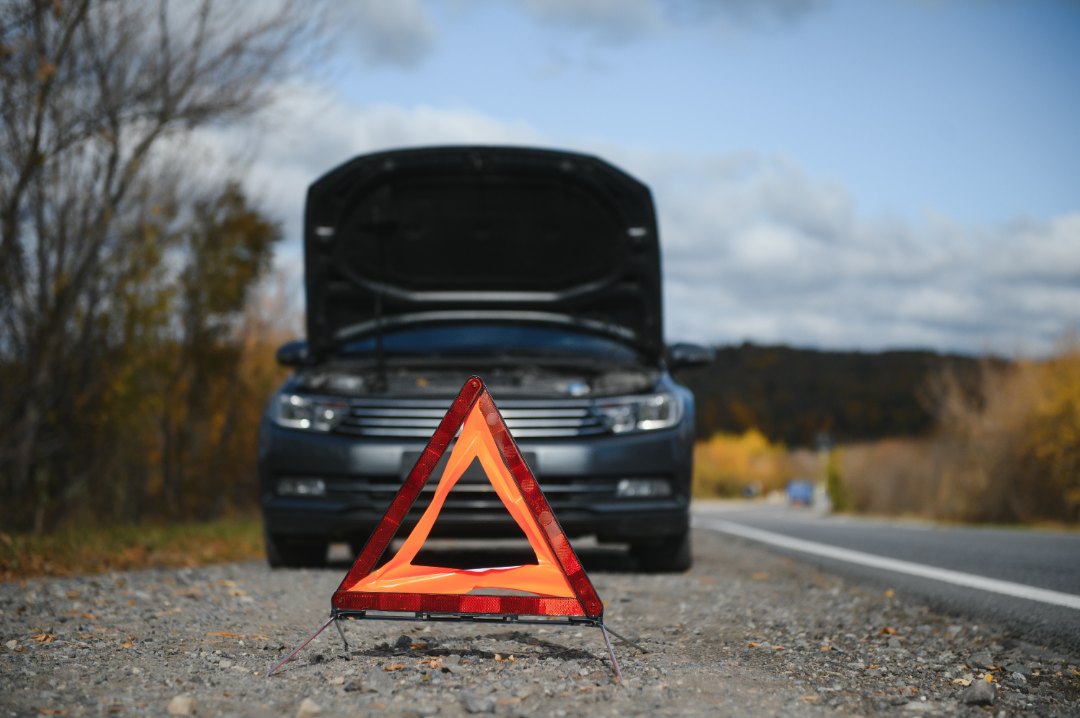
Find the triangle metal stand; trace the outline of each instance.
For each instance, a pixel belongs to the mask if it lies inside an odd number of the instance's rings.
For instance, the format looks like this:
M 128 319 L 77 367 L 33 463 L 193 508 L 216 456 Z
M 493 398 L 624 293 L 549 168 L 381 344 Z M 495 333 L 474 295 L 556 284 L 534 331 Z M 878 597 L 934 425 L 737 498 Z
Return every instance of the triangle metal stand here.
M 345 647 L 347 657 L 350 647 L 340 623 L 344 620 L 379 620 L 464 622 L 498 624 L 528 624 L 541 625 L 590 626 L 599 628 L 613 668 L 615 682 L 622 683 L 622 673 L 609 637 L 609 633 L 624 643 L 634 647 L 643 653 L 647 652 L 641 646 L 606 626 L 602 619 L 583 617 L 548 618 L 505 615 L 488 615 L 417 612 L 410 615 L 406 613 L 384 614 L 365 611 L 355 611 L 332 609 L 330 617 L 309 637 L 297 645 L 283 658 L 272 666 L 265 675 L 267 678 L 295 656 L 330 625 L 334 624 Z

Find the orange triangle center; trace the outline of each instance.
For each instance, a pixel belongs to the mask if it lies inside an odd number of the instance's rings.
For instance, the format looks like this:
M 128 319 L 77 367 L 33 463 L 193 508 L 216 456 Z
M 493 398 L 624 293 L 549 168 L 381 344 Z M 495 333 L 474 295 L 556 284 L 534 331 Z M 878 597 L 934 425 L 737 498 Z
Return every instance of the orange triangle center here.
M 513 590 L 548 596 L 573 597 L 574 592 L 561 568 L 495 444 L 480 408 L 476 402 L 466 418 L 431 502 L 397 553 L 384 565 L 353 586 L 350 590 L 360 591 L 465 594 L 485 590 Z M 526 537 L 536 556 L 537 564 L 531 565 L 469 569 L 455 569 L 412 564 L 427 539 L 449 493 L 474 459 L 478 459 L 496 493 Z

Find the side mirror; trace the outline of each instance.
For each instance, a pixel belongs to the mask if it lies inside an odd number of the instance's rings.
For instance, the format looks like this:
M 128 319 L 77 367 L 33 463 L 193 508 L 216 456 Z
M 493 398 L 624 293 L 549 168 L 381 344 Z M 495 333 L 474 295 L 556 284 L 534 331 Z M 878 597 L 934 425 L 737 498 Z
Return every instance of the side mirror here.
M 668 364 L 673 369 L 685 368 L 705 365 L 711 363 L 715 360 L 715 353 L 713 349 L 701 345 L 686 343 L 675 343 L 668 348 Z
M 305 365 L 308 360 L 308 351 L 306 341 L 300 340 L 295 340 L 286 343 L 279 347 L 276 353 L 276 360 L 280 366 L 295 368 Z

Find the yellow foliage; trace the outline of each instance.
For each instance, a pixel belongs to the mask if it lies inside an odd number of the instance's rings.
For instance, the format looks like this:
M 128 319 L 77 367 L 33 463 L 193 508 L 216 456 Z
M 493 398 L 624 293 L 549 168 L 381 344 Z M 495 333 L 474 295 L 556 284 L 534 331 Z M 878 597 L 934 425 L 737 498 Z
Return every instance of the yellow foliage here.
M 694 495 L 700 497 L 741 495 L 746 487 L 754 487 L 759 493 L 781 488 L 796 474 L 794 462 L 783 445 L 771 443 L 759 430 L 751 429 L 740 435 L 728 434 L 717 434 L 706 441 L 696 443 L 694 454 Z

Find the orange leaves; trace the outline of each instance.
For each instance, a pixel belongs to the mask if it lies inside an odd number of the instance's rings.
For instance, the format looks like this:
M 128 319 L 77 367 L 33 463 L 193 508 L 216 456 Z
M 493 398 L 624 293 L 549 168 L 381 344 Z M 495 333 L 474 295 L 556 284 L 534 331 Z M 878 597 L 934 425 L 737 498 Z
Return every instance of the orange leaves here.
M 33 634 L 29 637 L 40 644 L 48 644 L 57 640 L 57 636 L 46 632 L 42 632 Z

